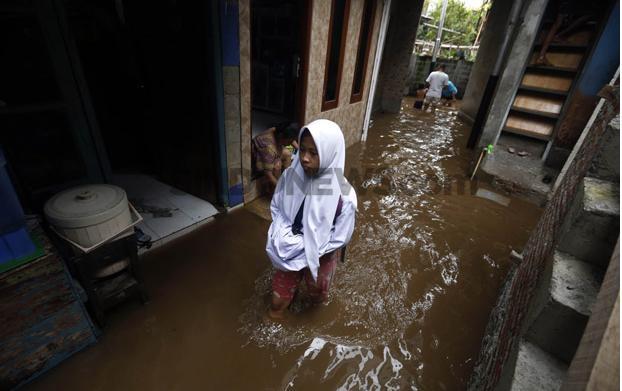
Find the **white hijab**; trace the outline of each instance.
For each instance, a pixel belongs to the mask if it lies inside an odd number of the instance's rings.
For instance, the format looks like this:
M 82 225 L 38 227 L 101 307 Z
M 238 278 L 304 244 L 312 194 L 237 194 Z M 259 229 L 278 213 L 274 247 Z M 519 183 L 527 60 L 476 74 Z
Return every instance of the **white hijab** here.
M 331 232 L 338 203 L 343 187 L 345 197 L 351 188 L 344 176 L 345 156 L 345 143 L 342 131 L 336 123 L 325 119 L 319 119 L 308 124 L 300 130 L 298 141 L 300 145 L 302 135 L 305 130 L 309 131 L 314 141 L 318 151 L 320 163 L 319 171 L 315 177 L 310 177 L 305 174 L 299 158 L 294 159 L 291 166 L 284 173 L 282 179 L 285 183 L 282 205 L 282 211 L 293 224 L 296 215 L 304 199 L 304 207 L 302 220 L 305 255 L 308 266 L 314 279 L 316 279 L 319 266 L 319 249 L 324 247 L 331 240 Z

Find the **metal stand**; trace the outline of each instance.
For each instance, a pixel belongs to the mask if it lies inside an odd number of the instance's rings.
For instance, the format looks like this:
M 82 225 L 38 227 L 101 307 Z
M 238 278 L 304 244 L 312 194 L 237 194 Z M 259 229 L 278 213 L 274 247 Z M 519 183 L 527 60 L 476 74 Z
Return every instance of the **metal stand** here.
M 82 286 L 88 299 L 87 306 L 93 317 L 100 327 L 105 326 L 105 311 L 130 298 L 136 297 L 144 304 L 149 300 L 144 288 L 138 265 L 138 260 L 136 236 L 133 232 L 87 253 L 79 253 L 69 244 L 57 237 L 55 241 L 72 274 Z

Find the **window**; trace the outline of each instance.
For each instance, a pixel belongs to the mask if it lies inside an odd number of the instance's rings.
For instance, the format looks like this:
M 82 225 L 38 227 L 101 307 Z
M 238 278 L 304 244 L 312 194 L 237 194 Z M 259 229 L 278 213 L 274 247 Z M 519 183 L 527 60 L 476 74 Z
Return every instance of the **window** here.
M 358 43 L 358 46 L 354 73 L 350 103 L 359 102 L 362 98 L 365 78 L 371 43 L 376 5 L 376 0 L 365 0 Z
M 347 30 L 349 12 L 350 0 L 332 0 L 331 13 L 331 17 L 329 27 L 327 51 L 323 94 L 322 111 L 332 109 L 338 107 L 339 91 Z

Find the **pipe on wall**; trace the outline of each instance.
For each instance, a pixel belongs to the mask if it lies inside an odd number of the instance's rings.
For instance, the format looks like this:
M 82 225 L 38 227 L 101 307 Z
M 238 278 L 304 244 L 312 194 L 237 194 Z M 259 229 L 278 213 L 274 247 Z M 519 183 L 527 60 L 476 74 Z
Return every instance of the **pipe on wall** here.
M 390 11 L 392 0 L 384 0 L 383 11 L 380 27 L 379 36 L 377 44 L 371 81 L 370 88 L 367 100 L 365 116 L 363 126 L 363 130 L 361 138 L 361 142 L 366 142 L 368 131 L 377 84 L 383 52 L 390 16 Z

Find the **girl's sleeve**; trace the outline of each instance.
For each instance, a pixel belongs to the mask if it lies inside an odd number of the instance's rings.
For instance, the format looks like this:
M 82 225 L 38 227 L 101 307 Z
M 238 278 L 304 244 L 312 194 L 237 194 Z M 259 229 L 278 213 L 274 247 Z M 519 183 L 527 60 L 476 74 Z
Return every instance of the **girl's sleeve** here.
M 343 205 L 341 213 L 337 218 L 333 229 L 331 239 L 322 254 L 328 253 L 343 247 L 351 240 L 355 225 L 356 203 L 352 201 L 352 199 L 348 197 L 343 197 Z
M 282 204 L 283 196 L 284 191 L 283 190 L 284 185 L 283 174 L 279 179 L 272 198 L 270 206 L 272 221 L 276 221 L 281 218 L 282 213 L 280 209 L 280 205 Z

